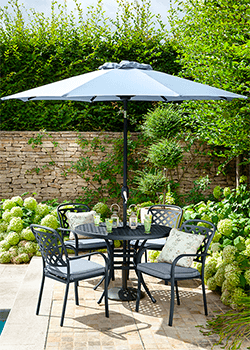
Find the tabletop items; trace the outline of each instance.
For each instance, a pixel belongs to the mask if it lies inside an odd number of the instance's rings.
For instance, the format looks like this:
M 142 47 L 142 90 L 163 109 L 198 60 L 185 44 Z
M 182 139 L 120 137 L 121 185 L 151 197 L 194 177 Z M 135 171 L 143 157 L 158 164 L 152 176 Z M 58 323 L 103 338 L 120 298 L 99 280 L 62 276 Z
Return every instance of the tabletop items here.
M 118 214 L 120 210 L 120 206 L 117 204 L 115 203 L 111 205 L 110 209 L 113 214 L 112 213 L 111 218 L 113 221 L 113 228 L 115 228 L 119 227 L 119 218 Z

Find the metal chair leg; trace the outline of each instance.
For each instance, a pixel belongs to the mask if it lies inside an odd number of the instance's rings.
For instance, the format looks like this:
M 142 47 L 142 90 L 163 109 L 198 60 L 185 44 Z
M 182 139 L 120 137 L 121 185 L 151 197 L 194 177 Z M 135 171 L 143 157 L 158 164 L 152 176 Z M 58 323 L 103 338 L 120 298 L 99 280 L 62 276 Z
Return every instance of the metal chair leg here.
M 94 290 L 96 290 L 100 285 L 103 281 L 105 277 L 103 276 L 93 289 Z
M 177 300 L 177 304 L 180 305 L 180 301 L 178 288 L 177 281 L 175 281 L 176 295 Z
M 63 325 L 66 308 L 67 300 L 68 296 L 69 284 L 68 282 L 66 286 L 65 293 L 63 307 L 61 318 L 60 326 L 62 327 Z
M 108 279 L 108 275 L 106 275 L 105 277 L 104 275 L 105 281 L 104 286 L 104 290 L 105 294 L 104 292 L 105 304 L 105 316 L 108 317 L 109 317 L 108 301 L 108 283 L 109 285 Z
M 75 283 L 74 281 L 75 293 L 75 301 L 76 305 L 79 305 L 78 288 L 78 281 L 76 281 Z
M 146 292 L 153 303 L 156 303 L 156 299 L 154 299 L 154 298 L 151 294 L 145 282 L 141 273 L 140 272 L 141 276 L 141 282 Z
M 135 311 L 137 312 L 139 311 L 139 307 L 141 292 L 141 281 L 142 277 L 141 273 L 138 272 L 137 277 L 138 275 L 138 283 L 137 292 L 136 307 Z
M 207 304 L 206 300 L 205 285 L 203 279 L 202 281 L 202 286 L 203 296 L 204 310 L 206 316 L 208 315 Z
M 170 309 L 169 322 L 169 326 L 172 326 L 173 321 L 174 305 L 174 300 L 175 296 L 174 289 L 174 280 L 171 280 L 171 294 Z
M 36 311 L 36 315 L 40 314 L 39 313 L 41 301 L 43 292 L 45 277 L 45 276 L 43 273 L 41 284 L 39 295 L 37 307 Z

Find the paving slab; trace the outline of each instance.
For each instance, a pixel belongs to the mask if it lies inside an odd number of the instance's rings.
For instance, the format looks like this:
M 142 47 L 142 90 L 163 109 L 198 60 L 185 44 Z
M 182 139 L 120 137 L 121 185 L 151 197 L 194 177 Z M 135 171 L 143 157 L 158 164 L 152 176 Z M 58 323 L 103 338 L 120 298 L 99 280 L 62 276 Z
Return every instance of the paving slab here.
M 41 305 L 41 311 L 39 316 L 35 315 L 37 302 L 41 279 L 42 265 L 41 257 L 33 257 L 29 265 L 10 265 L 4 279 L 4 273 L 1 274 L 2 281 L 5 279 L 9 279 L 9 283 L 16 281 L 17 286 L 15 298 L 14 295 L 14 285 L 12 289 L 11 288 L 13 300 L 10 313 L 0 338 L 0 350 L 43 350 L 46 339 L 50 314 L 54 281 L 50 280 L 47 281 L 47 287 L 44 291 L 43 301 Z M 6 293 L 2 293 L 2 303 L 4 303 L 4 299 L 7 300 Z M 23 277 L 19 272 L 23 272 Z M 9 278 L 11 274 L 12 278 Z
M 0 337 L 0 350 L 119 350 L 168 350 L 172 349 L 185 350 L 205 350 L 209 349 L 220 350 L 221 346 L 212 346 L 219 338 L 214 335 L 205 338 L 197 326 L 206 324 L 207 320 L 213 317 L 215 312 L 225 312 L 230 309 L 221 303 L 219 295 L 207 290 L 207 296 L 209 316 L 204 315 L 201 286 L 199 281 L 182 281 L 179 288 L 181 305 L 175 305 L 173 327 L 168 326 L 170 295 L 170 286 L 156 279 L 146 276 L 145 280 L 152 294 L 157 301 L 154 305 L 147 296 L 141 299 L 139 313 L 135 312 L 135 301 L 127 302 L 109 300 L 110 318 L 105 317 L 104 302 L 98 306 L 97 302 L 103 290 L 103 284 L 95 292 L 93 288 L 99 279 L 79 282 L 79 306 L 75 306 L 73 285 L 70 287 L 65 317 L 64 326 L 60 328 L 60 323 L 65 285 L 48 279 L 45 280 L 44 293 L 41 305 L 41 311 L 39 316 L 35 315 L 36 306 L 40 287 L 42 267 L 40 258 L 34 257 L 29 265 L 0 265 L 0 301 L 4 308 L 10 307 L 11 311 L 3 331 Z M 137 288 L 137 277 L 132 271 L 127 285 Z M 117 287 L 121 285 L 121 274 L 118 270 L 115 281 L 111 281 L 111 287 Z M 241 346 L 241 350 L 246 350 L 250 342 L 246 342 Z M 100 262 L 96 256 L 95 261 Z M 5 288 L 1 287 L 4 282 Z

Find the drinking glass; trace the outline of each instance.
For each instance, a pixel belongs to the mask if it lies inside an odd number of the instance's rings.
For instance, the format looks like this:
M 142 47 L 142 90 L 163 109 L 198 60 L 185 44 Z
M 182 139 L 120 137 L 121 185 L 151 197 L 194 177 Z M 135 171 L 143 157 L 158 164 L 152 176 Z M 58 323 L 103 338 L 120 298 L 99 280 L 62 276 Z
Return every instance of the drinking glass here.
M 113 223 L 113 219 L 111 218 L 107 218 L 109 219 L 105 219 L 106 228 L 108 233 L 111 233 L 112 231 Z
M 94 217 L 94 224 L 95 226 L 99 226 L 100 220 L 100 215 L 99 214 L 95 214 Z
M 152 215 L 146 214 L 144 220 L 144 225 L 145 233 L 150 233 L 152 219 Z

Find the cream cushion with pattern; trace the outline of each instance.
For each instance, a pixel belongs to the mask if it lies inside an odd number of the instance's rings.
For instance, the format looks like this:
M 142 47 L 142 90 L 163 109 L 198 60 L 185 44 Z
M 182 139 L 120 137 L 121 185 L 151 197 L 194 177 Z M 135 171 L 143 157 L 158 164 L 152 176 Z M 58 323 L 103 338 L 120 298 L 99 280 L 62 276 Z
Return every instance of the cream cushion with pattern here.
M 95 211 L 84 212 L 80 212 L 76 213 L 77 212 L 71 212 L 69 211 L 65 213 L 68 220 L 70 230 L 74 230 L 75 227 L 82 224 L 93 223 L 94 223 L 94 217 Z M 88 239 L 91 238 L 83 235 L 79 235 L 77 236 L 81 239 Z M 75 237 L 73 233 L 71 232 L 70 231 L 69 239 L 75 239 Z
M 205 236 L 196 234 L 188 233 L 179 230 L 175 228 L 172 228 L 169 236 L 157 260 L 159 262 L 172 263 L 176 257 L 182 254 L 196 254 L 198 249 L 204 240 Z M 180 259 L 177 263 L 178 266 L 189 267 L 191 266 L 193 261 L 194 257 L 190 256 L 184 257 Z

